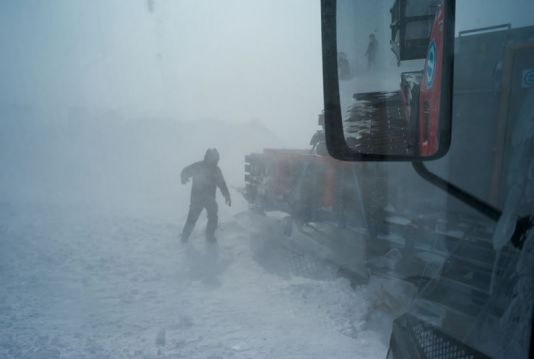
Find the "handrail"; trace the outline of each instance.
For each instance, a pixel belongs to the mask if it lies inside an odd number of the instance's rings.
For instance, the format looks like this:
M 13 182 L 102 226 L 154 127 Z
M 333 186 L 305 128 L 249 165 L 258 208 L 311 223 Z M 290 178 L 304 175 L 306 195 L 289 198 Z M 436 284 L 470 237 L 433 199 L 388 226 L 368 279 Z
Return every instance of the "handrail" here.
M 412 162 L 413 167 L 418 174 L 424 179 L 450 194 L 450 195 L 480 212 L 494 221 L 498 221 L 502 212 L 498 209 L 478 198 L 431 172 L 428 169 L 422 162 Z

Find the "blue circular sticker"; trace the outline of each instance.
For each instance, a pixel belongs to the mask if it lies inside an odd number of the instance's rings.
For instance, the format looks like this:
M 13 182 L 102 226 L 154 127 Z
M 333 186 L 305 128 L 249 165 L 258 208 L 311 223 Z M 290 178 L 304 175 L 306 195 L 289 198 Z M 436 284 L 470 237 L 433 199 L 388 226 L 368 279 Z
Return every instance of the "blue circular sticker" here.
M 432 88 L 434 73 L 435 73 L 436 57 L 436 48 L 435 43 L 433 40 L 430 44 L 427 55 L 426 62 L 426 72 L 427 86 L 429 89 Z

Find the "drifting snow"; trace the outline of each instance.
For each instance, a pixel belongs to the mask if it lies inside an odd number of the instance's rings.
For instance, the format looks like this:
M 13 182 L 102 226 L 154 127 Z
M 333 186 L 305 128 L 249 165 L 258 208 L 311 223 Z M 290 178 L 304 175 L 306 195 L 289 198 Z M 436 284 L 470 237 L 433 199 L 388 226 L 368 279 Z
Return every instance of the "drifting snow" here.
M 40 121 L 34 112 L 15 109 L 5 112 L 0 133 L 0 160 L 3 165 L 0 182 L 0 358 L 352 358 L 385 358 L 392 317 L 384 314 L 383 285 L 373 284 L 353 289 L 348 280 L 336 277 L 337 268 L 302 251 L 302 245 L 283 236 L 280 217 L 255 217 L 246 210 L 246 203 L 235 189 L 243 186 L 244 155 L 268 147 L 278 147 L 276 138 L 258 124 L 233 125 L 205 120 L 202 125 L 159 120 L 129 120 L 89 111 L 76 114 L 71 120 Z M 179 173 L 182 167 L 203 157 L 204 150 L 216 146 L 221 154 L 221 167 L 231 191 L 234 206 L 230 208 L 220 203 L 221 228 L 218 232 L 218 247 L 206 246 L 203 236 L 205 214 L 199 220 L 190 245 L 184 246 L 177 240 L 186 215 L 190 187 L 179 184 Z
M 335 278 L 335 268 L 280 245 L 281 231 L 276 220 L 243 213 L 223 225 L 219 232 L 219 246 L 206 244 L 199 229 L 191 244 L 183 245 L 177 240 L 180 228 L 176 224 L 126 217 L 95 211 L 56 207 L 19 208 L 3 203 L 0 213 L 1 243 L 0 278 L 3 288 L 0 298 L 0 357 L 29 358 L 367 358 L 384 358 L 387 348 L 384 337 L 370 328 L 369 321 L 373 305 L 373 290 L 364 287 L 353 290 L 347 280 Z

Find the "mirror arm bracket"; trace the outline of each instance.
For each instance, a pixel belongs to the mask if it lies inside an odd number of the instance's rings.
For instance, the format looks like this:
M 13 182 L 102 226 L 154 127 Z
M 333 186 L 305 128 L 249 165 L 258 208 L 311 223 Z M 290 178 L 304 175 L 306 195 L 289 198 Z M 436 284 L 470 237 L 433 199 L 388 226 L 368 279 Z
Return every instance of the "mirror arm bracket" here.
M 483 214 L 494 221 L 498 221 L 502 212 L 490 204 L 476 197 L 444 179 L 429 171 L 427 167 L 422 162 L 414 161 L 413 160 L 412 165 L 418 175 L 427 181 L 448 193 L 450 195 Z

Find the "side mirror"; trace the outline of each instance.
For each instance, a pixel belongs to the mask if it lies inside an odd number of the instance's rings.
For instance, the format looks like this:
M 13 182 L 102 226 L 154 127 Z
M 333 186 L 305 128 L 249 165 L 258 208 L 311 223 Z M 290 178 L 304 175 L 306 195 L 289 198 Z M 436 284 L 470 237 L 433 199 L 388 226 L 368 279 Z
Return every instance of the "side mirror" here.
M 391 2 L 360 0 L 321 0 L 322 28 L 323 70 L 326 140 L 329 153 L 335 158 L 343 160 L 376 161 L 390 160 L 419 161 L 436 159 L 446 154 L 450 144 L 454 37 L 454 0 L 395 0 Z

